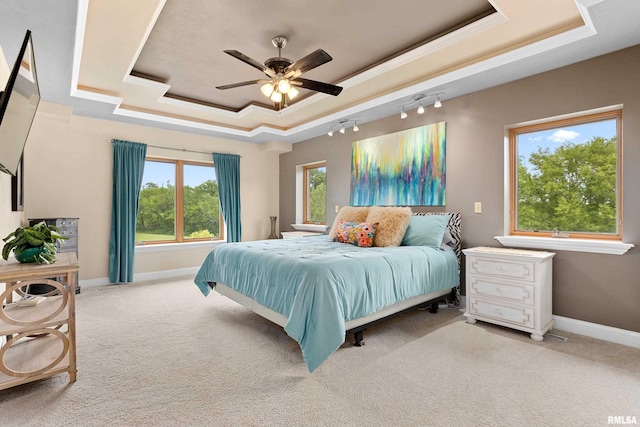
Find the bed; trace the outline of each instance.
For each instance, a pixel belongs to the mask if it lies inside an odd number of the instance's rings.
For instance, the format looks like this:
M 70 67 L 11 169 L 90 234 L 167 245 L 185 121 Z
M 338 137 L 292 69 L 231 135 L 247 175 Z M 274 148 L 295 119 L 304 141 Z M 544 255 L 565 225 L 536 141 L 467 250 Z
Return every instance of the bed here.
M 459 297 L 460 245 L 460 213 L 420 213 L 411 216 L 411 225 L 417 216 L 440 215 L 445 224 L 443 236 L 438 245 L 409 245 L 374 247 L 363 247 L 334 241 L 332 234 L 291 240 L 269 240 L 224 244 L 213 249 L 207 256 L 194 279 L 195 283 L 205 296 L 213 289 L 284 328 L 287 334 L 299 343 L 308 369 L 312 372 L 344 343 L 348 334 L 354 334 L 356 346 L 362 343 L 362 331 L 372 324 L 404 311 L 417 307 L 429 307 L 432 312 L 437 311 L 438 302 L 446 300 L 457 303 Z M 405 227 L 407 237 L 411 227 Z

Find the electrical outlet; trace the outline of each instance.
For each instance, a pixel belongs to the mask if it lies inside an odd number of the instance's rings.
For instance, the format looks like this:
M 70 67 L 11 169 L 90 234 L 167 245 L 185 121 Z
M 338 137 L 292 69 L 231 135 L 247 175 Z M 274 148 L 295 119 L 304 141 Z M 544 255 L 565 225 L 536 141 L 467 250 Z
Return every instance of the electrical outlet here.
M 482 203 L 480 202 L 474 202 L 474 213 L 482 213 Z

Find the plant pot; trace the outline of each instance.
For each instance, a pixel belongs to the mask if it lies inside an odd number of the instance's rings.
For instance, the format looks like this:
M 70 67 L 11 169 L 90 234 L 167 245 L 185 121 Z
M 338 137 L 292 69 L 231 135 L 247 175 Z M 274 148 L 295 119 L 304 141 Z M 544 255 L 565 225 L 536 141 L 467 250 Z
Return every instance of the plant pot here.
M 22 263 L 32 263 L 37 262 L 37 258 L 41 250 L 41 247 L 32 247 L 26 249 L 15 255 L 17 260 Z

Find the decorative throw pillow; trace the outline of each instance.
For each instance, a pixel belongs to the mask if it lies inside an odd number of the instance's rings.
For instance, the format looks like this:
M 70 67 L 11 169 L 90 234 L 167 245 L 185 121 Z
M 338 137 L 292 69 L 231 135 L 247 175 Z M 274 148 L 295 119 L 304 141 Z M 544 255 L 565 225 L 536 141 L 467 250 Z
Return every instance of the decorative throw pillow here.
M 430 246 L 438 248 L 442 244 L 446 229 L 450 219 L 450 215 L 426 215 L 424 216 L 412 216 L 408 227 L 401 244 L 404 246 Z
M 332 240 L 338 242 L 351 244 L 362 247 L 372 247 L 374 238 L 378 224 L 373 223 L 360 223 L 341 220 L 337 228 L 336 237 Z
M 369 223 L 379 223 L 374 238 L 374 246 L 382 247 L 393 246 L 399 246 L 406 231 L 410 221 L 412 214 L 411 208 L 407 207 L 389 207 L 373 206 L 368 209 L 370 210 L 365 221 Z
M 359 222 L 365 222 L 369 209 L 369 207 L 363 207 L 345 206 L 340 209 L 335 219 L 332 227 L 330 231 L 329 236 L 333 240 L 336 236 L 337 228 L 340 222 L 340 221 Z

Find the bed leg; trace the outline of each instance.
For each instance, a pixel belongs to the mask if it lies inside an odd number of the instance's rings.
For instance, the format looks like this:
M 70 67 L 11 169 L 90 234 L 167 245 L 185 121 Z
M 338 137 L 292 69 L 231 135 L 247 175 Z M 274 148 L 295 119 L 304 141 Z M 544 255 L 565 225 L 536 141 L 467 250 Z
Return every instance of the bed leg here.
M 437 313 L 438 311 L 439 306 L 439 302 L 434 302 L 430 304 L 428 310 L 431 313 Z
M 358 331 L 354 332 L 354 346 L 360 347 L 360 346 L 364 345 L 363 332 L 363 330 Z

